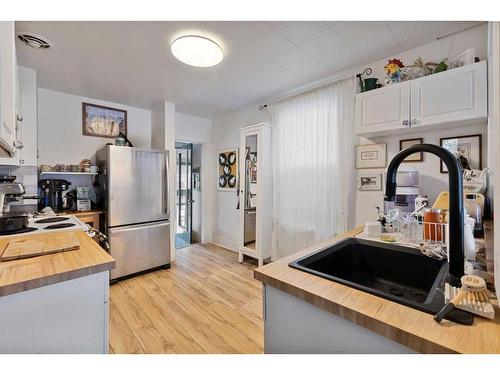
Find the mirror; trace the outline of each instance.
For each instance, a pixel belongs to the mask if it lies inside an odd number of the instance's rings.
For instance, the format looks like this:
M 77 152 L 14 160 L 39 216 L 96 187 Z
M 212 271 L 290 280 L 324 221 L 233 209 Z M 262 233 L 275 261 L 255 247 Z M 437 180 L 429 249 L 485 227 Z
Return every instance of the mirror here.
M 257 134 L 245 136 L 245 165 L 244 182 L 245 186 L 244 207 L 244 246 L 252 249 L 256 249 L 256 223 L 257 201 Z

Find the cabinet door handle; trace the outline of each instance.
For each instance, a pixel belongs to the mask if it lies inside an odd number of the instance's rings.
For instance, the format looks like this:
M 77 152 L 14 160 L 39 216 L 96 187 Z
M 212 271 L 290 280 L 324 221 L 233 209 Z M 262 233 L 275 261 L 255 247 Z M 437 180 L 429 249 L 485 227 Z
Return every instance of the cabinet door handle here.
M 21 115 L 17 114 L 16 117 L 17 121 L 22 122 L 23 121 L 23 117 Z
M 16 149 L 22 149 L 24 146 L 23 142 L 21 140 L 17 139 L 18 140 L 14 140 L 13 145 Z
M 403 119 L 402 124 L 404 127 L 408 127 L 410 125 L 409 120 L 404 120 Z
M 416 119 L 412 119 L 410 123 L 410 126 L 415 125 L 416 125 L 418 121 Z

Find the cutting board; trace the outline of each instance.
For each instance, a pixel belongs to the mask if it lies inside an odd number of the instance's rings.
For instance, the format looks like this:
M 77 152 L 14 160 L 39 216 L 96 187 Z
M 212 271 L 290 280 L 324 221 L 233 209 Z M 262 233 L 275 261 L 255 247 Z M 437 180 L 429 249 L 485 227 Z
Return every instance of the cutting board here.
M 10 239 L 11 240 L 6 239 L 2 241 L 2 254 L 0 257 L 0 261 L 6 261 L 32 257 L 66 251 L 75 250 L 80 249 L 80 243 L 74 232 L 66 232 L 62 231 L 56 233 L 36 234 Z

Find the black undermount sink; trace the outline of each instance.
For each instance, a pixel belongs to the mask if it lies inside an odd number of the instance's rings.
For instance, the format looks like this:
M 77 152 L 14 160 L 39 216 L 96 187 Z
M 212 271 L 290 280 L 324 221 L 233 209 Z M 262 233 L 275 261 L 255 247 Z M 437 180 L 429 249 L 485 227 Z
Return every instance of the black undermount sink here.
M 347 238 L 334 244 L 330 247 L 294 261 L 288 264 L 292 267 L 341 284 L 432 314 L 439 312 L 444 305 L 444 286 L 445 280 L 448 275 L 448 262 L 428 257 L 420 253 L 417 249 L 401 246 L 354 238 Z M 472 314 L 456 309 L 446 318 L 459 323 L 465 323 L 473 319 Z

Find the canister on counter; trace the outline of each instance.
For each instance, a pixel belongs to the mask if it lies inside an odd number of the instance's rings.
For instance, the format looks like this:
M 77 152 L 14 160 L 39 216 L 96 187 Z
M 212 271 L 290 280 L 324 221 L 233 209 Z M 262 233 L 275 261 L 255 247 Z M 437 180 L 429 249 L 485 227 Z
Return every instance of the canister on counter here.
M 424 210 L 424 219 L 423 217 L 424 225 L 424 240 L 432 242 L 443 242 L 443 226 L 442 222 L 443 216 L 443 211 L 440 209 L 432 208 L 428 208 Z

